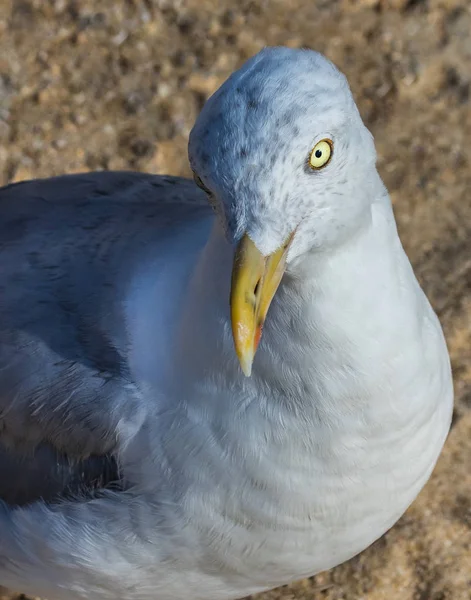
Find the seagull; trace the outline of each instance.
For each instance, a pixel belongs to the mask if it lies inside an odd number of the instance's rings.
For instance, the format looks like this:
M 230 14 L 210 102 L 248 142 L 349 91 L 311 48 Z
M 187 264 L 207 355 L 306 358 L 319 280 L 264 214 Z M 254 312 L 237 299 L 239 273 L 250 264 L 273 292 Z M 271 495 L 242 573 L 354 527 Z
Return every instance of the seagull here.
M 25 593 L 54 599 L 139 600 L 230 600 L 326 571 L 359 553 L 392 527 L 428 481 L 450 428 L 453 394 L 449 356 L 439 321 L 417 281 L 399 238 L 389 196 L 377 172 L 374 140 L 363 123 L 343 73 L 315 50 L 264 48 L 241 67 L 206 102 L 189 137 L 189 158 L 195 180 L 130 172 L 99 172 L 14 183 L 0 189 L 0 584 Z

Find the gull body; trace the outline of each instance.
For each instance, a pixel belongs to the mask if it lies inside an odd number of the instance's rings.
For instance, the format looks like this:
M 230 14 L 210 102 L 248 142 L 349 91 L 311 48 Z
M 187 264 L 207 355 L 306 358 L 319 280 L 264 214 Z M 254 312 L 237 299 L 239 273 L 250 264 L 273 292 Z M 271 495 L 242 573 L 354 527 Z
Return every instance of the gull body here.
M 449 430 L 453 393 L 448 354 L 440 325 L 417 281 L 399 240 L 389 197 L 376 172 L 373 140 L 361 121 L 344 77 L 324 58 L 313 51 L 265 49 L 234 74 L 206 104 L 190 137 L 190 161 L 216 213 L 201 190 L 188 180 L 131 173 L 84 174 L 12 185 L 0 190 L 0 443 L 0 576 L 1 584 L 51 600 L 65 598 L 160 600 L 237 598 L 327 570 L 360 552 L 390 528 L 413 501 L 430 476 Z M 235 248 L 246 234 L 264 257 L 274 252 L 294 230 L 283 277 L 272 301 L 250 377 L 244 376 L 234 349 L 229 302 Z M 316 172 L 307 165 L 310 149 L 327 136 L 334 144 L 329 166 Z

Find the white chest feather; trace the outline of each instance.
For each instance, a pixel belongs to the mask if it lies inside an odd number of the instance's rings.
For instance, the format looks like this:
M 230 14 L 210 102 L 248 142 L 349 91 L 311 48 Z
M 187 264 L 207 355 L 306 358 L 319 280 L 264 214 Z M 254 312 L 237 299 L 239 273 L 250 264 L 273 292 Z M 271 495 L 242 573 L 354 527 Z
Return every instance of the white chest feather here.
M 156 469 L 155 484 L 146 486 L 149 493 L 168 496 L 176 505 L 194 546 L 194 552 L 177 560 L 178 570 L 191 574 L 194 557 L 198 555 L 196 570 L 209 563 L 215 569 L 204 575 L 205 598 L 220 598 L 223 586 L 233 591 L 225 597 L 239 596 L 325 570 L 361 551 L 395 523 L 425 484 L 435 464 L 449 428 L 452 403 L 452 388 L 448 356 L 439 323 L 421 291 L 399 245 L 365 266 L 361 259 L 375 241 L 366 238 L 316 269 L 309 287 L 299 288 L 295 277 L 288 276 L 275 299 L 251 379 L 244 379 L 234 357 L 225 305 L 212 305 L 210 314 L 204 314 L 210 294 L 226 298 L 227 282 L 217 276 L 225 270 L 223 253 L 216 254 L 220 262 L 211 265 L 215 283 L 201 290 L 197 279 L 182 331 L 178 332 L 175 351 L 187 368 L 186 379 L 172 374 L 165 386 L 169 393 L 148 425 L 149 459 Z M 207 344 L 189 344 L 189 340 L 205 339 Z M 190 583 L 181 575 L 182 590 Z M 168 575 L 159 571 L 159 581 Z

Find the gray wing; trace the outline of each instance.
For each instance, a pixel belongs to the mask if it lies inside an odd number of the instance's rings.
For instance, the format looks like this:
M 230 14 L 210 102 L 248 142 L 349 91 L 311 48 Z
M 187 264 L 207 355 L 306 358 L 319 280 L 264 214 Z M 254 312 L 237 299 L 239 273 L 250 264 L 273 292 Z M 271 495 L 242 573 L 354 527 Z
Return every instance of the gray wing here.
M 10 185 L 0 190 L 0 498 L 10 503 L 20 503 L 53 496 L 84 487 L 96 488 L 118 479 L 118 469 L 113 455 L 119 436 L 131 436 L 145 419 L 146 407 L 128 369 L 126 333 L 121 301 L 138 263 L 152 255 L 162 238 L 188 219 L 207 218 L 209 210 L 201 191 L 189 180 L 132 173 L 110 173 L 104 172 L 38 180 Z

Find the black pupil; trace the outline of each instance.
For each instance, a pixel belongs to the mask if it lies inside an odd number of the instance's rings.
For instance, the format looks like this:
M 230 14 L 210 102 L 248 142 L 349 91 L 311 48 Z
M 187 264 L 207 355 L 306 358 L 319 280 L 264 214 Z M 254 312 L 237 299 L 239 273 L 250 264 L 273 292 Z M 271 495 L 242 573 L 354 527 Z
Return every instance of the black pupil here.
M 315 156 L 316 158 L 320 158 L 322 155 L 322 151 L 318 149 L 317 151 L 316 149 Z

